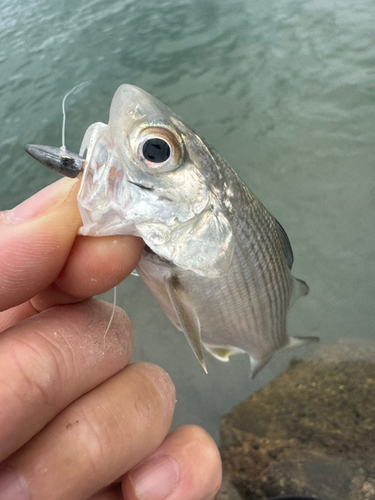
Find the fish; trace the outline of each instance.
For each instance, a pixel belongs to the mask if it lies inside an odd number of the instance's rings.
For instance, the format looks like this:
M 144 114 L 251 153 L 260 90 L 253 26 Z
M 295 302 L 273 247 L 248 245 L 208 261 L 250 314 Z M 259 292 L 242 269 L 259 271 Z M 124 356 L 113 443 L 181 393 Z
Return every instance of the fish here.
M 250 359 L 250 373 L 253 378 L 280 348 L 300 346 L 317 341 L 317 337 L 295 337 L 287 335 L 287 312 L 296 299 L 307 294 L 309 289 L 306 283 L 292 275 L 293 253 L 289 239 L 284 229 L 216 150 L 165 105 L 149 93 L 133 85 L 125 84 L 119 87 L 112 100 L 108 123 L 93 123 L 85 133 L 79 155 L 72 154 L 68 176 L 82 176 L 77 200 L 82 220 L 80 234 L 93 236 L 132 235 L 143 238 L 145 246 L 136 271 L 148 287 L 171 322 L 184 333 L 196 357 L 207 373 L 204 350 L 225 363 L 234 354 L 247 353 Z M 46 147 L 28 145 L 30 154 L 42 161 L 44 148 L 48 148 L 48 167 L 64 174 L 60 150 Z M 69 165 L 69 151 L 65 150 L 63 160 Z

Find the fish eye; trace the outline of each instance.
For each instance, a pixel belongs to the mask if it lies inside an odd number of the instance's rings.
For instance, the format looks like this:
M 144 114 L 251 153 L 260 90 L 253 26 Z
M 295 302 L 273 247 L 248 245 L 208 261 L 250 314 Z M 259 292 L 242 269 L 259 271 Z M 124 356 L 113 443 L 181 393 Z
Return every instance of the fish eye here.
M 180 167 L 184 152 L 184 147 L 182 139 L 172 128 L 165 126 L 153 126 L 147 126 L 141 129 L 136 137 L 135 149 L 137 156 L 141 163 L 149 169 L 153 169 L 160 173 L 165 173 L 173 171 Z
M 144 158 L 148 161 L 152 163 L 162 163 L 166 161 L 170 157 L 171 151 L 169 144 L 165 140 L 155 137 L 147 140 L 143 145 L 142 151 Z

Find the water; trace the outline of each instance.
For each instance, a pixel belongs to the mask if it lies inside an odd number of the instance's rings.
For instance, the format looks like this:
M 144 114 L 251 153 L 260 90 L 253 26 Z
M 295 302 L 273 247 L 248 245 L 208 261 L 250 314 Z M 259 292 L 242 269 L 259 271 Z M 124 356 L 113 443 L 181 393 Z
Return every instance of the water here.
M 289 317 L 289 333 L 297 335 L 318 335 L 326 343 L 345 336 L 374 339 L 375 254 L 375 176 L 374 172 L 375 76 L 375 4 L 370 0 L 307 0 L 301 3 L 294 0 L 218 0 L 106 1 L 57 2 L 0 0 L 0 179 L 0 209 L 8 209 L 58 177 L 24 154 L 25 143 L 61 145 L 61 99 L 73 86 L 87 80 L 93 83 L 68 98 L 66 145 L 76 152 L 86 128 L 94 121 L 107 121 L 112 95 L 120 83 L 133 83 L 158 97 L 201 133 L 228 161 L 287 230 L 295 253 L 294 275 L 306 280 L 311 289 L 310 296 L 297 302 Z M 129 312 L 135 328 L 136 344 L 135 359 L 149 360 L 163 366 L 171 375 L 178 389 L 175 425 L 198 422 L 217 438 L 219 417 L 287 367 L 291 357 L 307 351 L 279 352 L 254 381 L 250 381 L 247 357 L 239 356 L 226 365 L 207 357 L 209 374 L 205 376 L 182 335 L 169 323 L 141 281 L 132 276 L 119 286 L 119 304 Z

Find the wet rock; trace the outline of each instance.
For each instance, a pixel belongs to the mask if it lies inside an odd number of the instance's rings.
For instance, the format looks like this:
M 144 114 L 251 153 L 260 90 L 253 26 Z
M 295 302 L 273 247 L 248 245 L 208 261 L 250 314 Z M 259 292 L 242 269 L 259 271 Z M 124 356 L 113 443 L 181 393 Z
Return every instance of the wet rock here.
M 304 495 L 325 500 L 375 500 L 375 342 L 346 339 L 334 345 L 322 346 L 308 360 L 295 362 L 288 371 L 235 408 L 232 412 L 223 418 L 221 428 L 221 451 L 225 484 L 232 486 L 232 493 L 226 496 L 217 496 L 218 500 L 237 500 L 238 494 L 242 500 L 264 500 L 281 495 Z

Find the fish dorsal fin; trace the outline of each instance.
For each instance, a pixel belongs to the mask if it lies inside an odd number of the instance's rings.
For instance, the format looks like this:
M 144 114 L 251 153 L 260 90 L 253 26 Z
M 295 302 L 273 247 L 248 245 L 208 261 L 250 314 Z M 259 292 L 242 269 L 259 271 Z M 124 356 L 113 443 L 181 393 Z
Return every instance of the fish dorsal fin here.
M 292 248 L 288 237 L 285 231 L 279 222 L 275 219 L 276 227 L 277 231 L 282 247 L 284 255 L 287 261 L 288 266 L 291 270 L 294 259 Z
M 181 268 L 193 271 L 199 275 L 211 278 L 215 278 L 226 275 L 232 259 L 234 247 L 232 231 L 230 223 L 218 206 L 213 202 L 211 207 L 199 214 L 184 222 L 178 224 L 172 229 L 164 224 L 152 222 L 144 222 L 136 225 L 138 232 L 145 242 L 156 254 L 169 260 Z
M 172 306 L 184 333 L 193 351 L 204 370 L 207 374 L 207 370 L 203 354 L 200 332 L 200 325 L 199 320 L 196 314 L 189 305 L 187 305 L 181 292 L 180 285 L 178 277 L 175 275 L 166 280 L 166 287 Z

